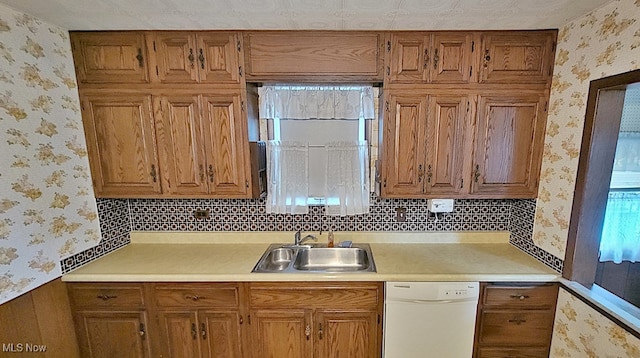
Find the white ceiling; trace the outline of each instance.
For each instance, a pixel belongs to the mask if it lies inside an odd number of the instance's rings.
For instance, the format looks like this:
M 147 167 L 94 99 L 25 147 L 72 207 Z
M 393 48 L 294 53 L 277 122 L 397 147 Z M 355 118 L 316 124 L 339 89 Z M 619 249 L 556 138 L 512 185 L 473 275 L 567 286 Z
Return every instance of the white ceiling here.
M 70 30 L 165 29 L 313 29 L 340 30 L 438 30 L 535 29 L 557 28 L 612 0 L 0 0 L 4 4 Z

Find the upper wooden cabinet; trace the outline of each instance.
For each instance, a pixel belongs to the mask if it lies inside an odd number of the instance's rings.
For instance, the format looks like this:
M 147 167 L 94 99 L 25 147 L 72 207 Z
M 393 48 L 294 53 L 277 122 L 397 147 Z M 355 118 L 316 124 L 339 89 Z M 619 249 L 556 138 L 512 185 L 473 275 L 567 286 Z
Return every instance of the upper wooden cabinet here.
M 81 95 L 82 114 L 95 192 L 97 197 L 122 197 L 153 196 L 161 193 L 160 178 L 160 168 L 158 164 L 154 123 L 151 110 L 151 95 L 143 93 L 135 93 L 126 95 L 101 93 Z
M 241 63 L 242 46 L 240 36 L 234 32 L 206 32 L 155 32 L 151 37 L 150 45 L 151 61 L 151 66 L 154 70 L 154 81 L 162 83 L 204 83 L 227 84 L 240 84 L 243 71 Z
M 393 33 L 388 37 L 386 49 L 387 54 L 386 67 L 386 84 L 405 83 L 415 84 L 424 83 L 468 83 L 472 77 L 473 69 L 473 57 L 474 45 L 472 33 L 456 32 L 437 32 L 431 33 L 410 32 L 406 33 Z
M 80 83 L 147 83 L 149 79 L 148 72 L 148 60 L 144 32 L 71 32 L 70 36 L 77 78 Z
M 218 92 L 214 93 L 198 94 L 178 94 L 159 96 L 154 101 L 158 122 L 157 128 L 159 148 L 163 177 L 162 181 L 166 194 L 179 196 L 186 195 L 196 195 L 242 197 L 251 195 L 249 185 L 250 175 L 249 147 L 243 114 L 243 95 L 237 91 Z
M 382 184 L 381 193 L 384 197 L 412 197 L 419 198 L 439 196 L 459 196 L 466 186 L 464 182 L 465 142 L 469 140 L 467 134 L 467 121 L 471 108 L 469 96 L 446 94 L 422 94 L 418 91 L 396 90 L 389 90 L 386 99 L 383 126 Z
M 474 146 L 475 150 L 471 188 L 471 194 L 478 197 L 535 198 L 537 194 L 537 188 L 543 148 L 546 117 L 546 96 L 535 94 L 492 93 L 480 95 L 478 100 L 477 119 Z
M 528 84 L 549 82 L 553 72 L 553 65 L 556 31 L 526 32 L 510 32 L 490 32 L 482 34 L 480 77 L 480 83 L 523 83 Z
M 311 31 L 289 32 L 249 32 L 244 35 L 245 51 L 245 59 L 248 81 L 289 81 L 316 82 L 359 81 L 379 82 L 383 79 L 382 72 L 383 62 L 382 51 L 383 39 L 381 34 L 373 32 L 319 32 Z

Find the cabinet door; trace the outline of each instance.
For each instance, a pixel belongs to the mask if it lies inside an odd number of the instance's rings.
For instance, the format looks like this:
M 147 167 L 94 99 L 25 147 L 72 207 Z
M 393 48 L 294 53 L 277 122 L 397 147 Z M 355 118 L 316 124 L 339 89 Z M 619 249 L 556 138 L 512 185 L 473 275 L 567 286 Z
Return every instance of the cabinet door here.
M 453 195 L 460 194 L 463 190 L 464 184 L 463 180 L 464 150 L 467 127 L 466 122 L 467 115 L 470 110 L 470 99 L 466 96 L 432 96 L 429 100 L 430 109 L 427 134 L 426 190 L 428 194 L 443 195 Z
M 546 83 L 550 78 L 552 74 L 553 48 L 553 40 L 556 33 L 546 32 L 530 33 L 509 32 L 505 33 L 492 33 L 484 34 L 482 38 L 481 82 L 488 83 Z
M 154 104 L 156 116 L 156 131 L 158 138 L 159 155 L 163 170 L 163 185 L 167 194 L 179 195 L 188 194 L 206 194 L 208 190 L 204 143 L 201 125 L 201 115 L 198 103 L 198 96 L 192 95 L 176 96 L 160 96 L 154 99 Z
M 289 309 L 285 310 L 269 309 L 264 310 L 254 310 L 251 312 L 252 340 L 253 358 L 311 358 L 313 353 L 313 345 L 311 311 L 299 309 Z
M 199 79 L 201 83 L 217 83 L 240 84 L 241 76 L 240 57 L 242 49 L 240 39 L 236 33 L 200 32 L 197 34 L 198 62 Z
M 476 129 L 475 148 L 476 152 L 473 165 L 472 186 L 472 194 L 486 195 L 491 197 L 514 198 L 535 198 L 537 194 L 537 185 L 544 137 L 545 121 L 544 97 L 536 95 L 506 95 L 502 96 L 480 96 L 478 103 L 478 117 Z
M 383 140 L 384 146 L 382 163 L 384 172 L 381 192 L 384 197 L 422 197 L 424 193 L 425 162 L 426 156 L 425 146 L 426 138 L 427 97 L 408 93 L 397 93 L 389 95 L 385 108 L 383 127 Z
M 148 70 L 144 32 L 113 32 L 103 33 L 97 32 L 75 33 L 70 34 L 76 71 L 79 82 L 84 83 L 148 83 Z
M 200 336 L 203 358 L 242 358 L 241 334 L 239 325 L 240 317 L 238 312 L 200 311 L 198 315 L 198 322 L 200 326 Z
M 317 328 L 315 332 L 317 345 L 316 352 L 318 358 L 367 358 L 380 356 L 378 341 L 379 326 L 377 312 L 373 311 L 335 311 L 323 310 L 316 313 L 316 324 Z
M 472 50 L 472 34 L 468 33 L 448 32 L 437 32 L 433 34 L 432 51 L 432 59 L 430 65 L 430 83 L 468 83 L 471 76 Z
M 194 34 L 187 32 L 156 32 L 153 42 L 157 80 L 162 83 L 196 83 L 198 79 L 198 67 L 200 63 L 198 59 L 198 50 Z
M 150 357 L 146 329 L 147 325 L 145 312 L 136 311 L 130 312 L 116 311 L 81 311 L 76 314 L 76 330 L 81 351 L 83 357 L 92 358 L 130 357 L 136 358 Z
M 392 34 L 390 38 L 390 43 L 387 45 L 390 50 L 387 72 L 387 83 L 422 83 L 428 80 L 431 55 L 429 49 L 430 35 L 427 33 L 402 33 L 400 34 Z
M 160 341 L 162 352 L 162 356 L 177 358 L 195 358 L 201 356 L 200 349 L 201 331 L 197 319 L 195 311 L 184 310 L 182 311 L 162 311 L 158 312 L 158 319 L 160 331 Z
M 103 94 L 99 95 L 86 95 L 81 97 L 82 113 L 95 192 L 97 197 L 133 197 L 147 196 L 161 193 L 158 163 L 156 155 L 156 146 L 150 96 L 145 94 L 111 95 Z
M 214 94 L 203 96 L 203 123 L 205 138 L 205 145 L 207 156 L 207 168 L 210 193 L 216 196 L 233 197 L 245 197 L 249 195 L 249 181 L 248 175 L 250 168 L 247 133 L 243 118 L 244 112 L 242 108 L 242 95 L 238 93 L 228 95 Z

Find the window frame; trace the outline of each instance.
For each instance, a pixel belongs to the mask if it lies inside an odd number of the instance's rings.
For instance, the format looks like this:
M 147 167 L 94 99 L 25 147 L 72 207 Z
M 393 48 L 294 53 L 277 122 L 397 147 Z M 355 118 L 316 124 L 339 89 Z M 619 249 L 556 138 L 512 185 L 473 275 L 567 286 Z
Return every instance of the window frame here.
M 616 146 L 619 133 L 621 114 L 624 101 L 624 91 L 628 85 L 640 82 L 640 69 L 591 81 L 589 89 L 579 161 L 565 257 L 562 274 L 564 286 L 584 300 L 588 301 L 590 305 L 620 325 L 635 336 L 640 338 L 640 308 L 634 306 L 595 284 L 601 235 Z M 609 101 L 600 101 L 604 96 L 609 96 Z

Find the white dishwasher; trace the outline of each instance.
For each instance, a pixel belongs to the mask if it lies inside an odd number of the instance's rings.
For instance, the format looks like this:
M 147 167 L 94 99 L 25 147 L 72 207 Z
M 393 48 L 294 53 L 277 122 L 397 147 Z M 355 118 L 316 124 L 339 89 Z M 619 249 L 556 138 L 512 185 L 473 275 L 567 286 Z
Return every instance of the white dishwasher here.
M 473 349 L 475 323 L 479 290 L 479 282 L 387 282 L 385 289 L 385 303 L 383 353 L 383 358 L 471 358 Z

